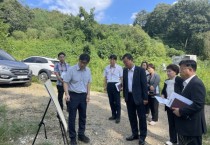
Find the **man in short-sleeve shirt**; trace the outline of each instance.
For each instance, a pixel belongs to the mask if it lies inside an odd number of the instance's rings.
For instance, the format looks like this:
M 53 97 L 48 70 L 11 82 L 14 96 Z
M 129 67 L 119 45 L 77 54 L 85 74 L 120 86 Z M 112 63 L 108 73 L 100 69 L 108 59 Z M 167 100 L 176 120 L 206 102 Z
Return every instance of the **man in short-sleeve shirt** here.
M 118 123 L 120 122 L 121 110 L 120 94 L 120 90 L 118 91 L 115 85 L 117 83 L 122 83 L 123 70 L 122 67 L 116 64 L 117 56 L 115 55 L 110 55 L 109 60 L 110 58 L 110 65 L 106 66 L 106 68 L 104 70 L 104 75 L 105 79 L 104 86 L 104 90 L 106 90 L 108 94 L 110 106 L 112 114 L 112 116 L 108 119 L 111 120 L 115 120 L 116 123 Z
M 71 141 L 71 145 L 77 145 L 76 138 L 75 121 L 76 119 L 77 109 L 79 113 L 79 123 L 78 136 L 78 140 L 79 140 L 89 144 L 90 140 L 87 136 L 85 136 L 86 116 L 87 102 L 89 102 L 90 98 L 90 84 L 92 80 L 91 77 L 91 73 L 90 68 L 86 67 L 90 60 L 90 56 L 87 54 L 81 54 L 79 58 L 79 63 L 69 68 L 63 79 L 64 83 L 64 88 L 66 100 L 67 101 L 69 102 L 69 108 L 68 106 L 69 112 L 69 134 Z
M 59 62 L 55 64 L 54 71 L 57 78 L 56 87 L 57 85 L 58 95 L 58 100 L 62 110 L 63 110 L 63 96 L 64 92 L 63 85 L 63 77 L 62 79 L 63 73 L 64 75 L 67 71 L 68 67 L 70 67 L 68 63 L 65 62 L 65 56 L 66 56 L 64 52 L 60 52 L 58 55 Z M 67 103 L 66 104 L 67 106 Z

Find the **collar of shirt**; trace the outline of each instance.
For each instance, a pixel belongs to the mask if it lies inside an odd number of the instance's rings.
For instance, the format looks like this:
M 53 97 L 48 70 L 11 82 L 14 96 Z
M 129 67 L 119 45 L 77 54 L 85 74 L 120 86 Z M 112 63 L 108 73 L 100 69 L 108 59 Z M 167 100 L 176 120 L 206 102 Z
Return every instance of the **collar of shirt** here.
M 176 75 L 173 79 L 169 79 L 164 82 L 168 85 L 170 85 L 175 83 L 175 81 Z
M 113 66 L 110 65 L 110 70 L 112 68 L 116 68 L 117 65 L 116 64 Z
M 79 68 L 79 64 L 78 63 L 76 67 L 77 71 L 82 71 L 80 67 Z M 84 71 L 86 71 L 86 67 L 85 66 Z
M 184 89 L 190 81 L 195 75 L 192 76 L 184 81 L 183 83 Z
M 135 65 L 130 69 L 127 70 L 129 71 L 134 71 L 135 67 Z
M 65 64 L 67 63 L 65 62 L 62 63 L 60 60 L 59 63 L 60 65 Z

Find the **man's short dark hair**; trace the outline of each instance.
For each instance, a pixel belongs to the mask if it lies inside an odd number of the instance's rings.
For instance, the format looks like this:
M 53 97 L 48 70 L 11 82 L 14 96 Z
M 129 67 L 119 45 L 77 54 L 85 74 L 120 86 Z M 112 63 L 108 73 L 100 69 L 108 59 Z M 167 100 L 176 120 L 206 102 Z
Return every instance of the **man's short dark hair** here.
M 149 64 L 148 65 L 148 69 L 149 67 L 154 69 L 155 71 L 155 65 L 151 63 Z
M 87 54 L 84 53 L 80 55 L 79 60 L 81 61 L 85 61 L 89 63 L 90 59 L 90 56 Z
M 179 67 L 175 64 L 171 64 L 167 66 L 166 69 L 170 69 L 176 73 L 177 76 L 179 73 Z
M 61 55 L 67 56 L 66 55 L 64 52 L 60 52 L 59 54 L 58 52 L 58 57 Z
M 179 64 L 179 66 L 183 65 L 189 67 L 191 67 L 195 72 L 197 68 L 197 64 L 196 61 L 192 60 L 182 60 Z
M 133 56 L 129 53 L 127 53 L 123 55 L 122 59 L 125 59 L 126 58 L 132 61 L 133 61 Z
M 117 60 L 117 56 L 113 54 L 109 56 L 109 59 L 112 59 Z

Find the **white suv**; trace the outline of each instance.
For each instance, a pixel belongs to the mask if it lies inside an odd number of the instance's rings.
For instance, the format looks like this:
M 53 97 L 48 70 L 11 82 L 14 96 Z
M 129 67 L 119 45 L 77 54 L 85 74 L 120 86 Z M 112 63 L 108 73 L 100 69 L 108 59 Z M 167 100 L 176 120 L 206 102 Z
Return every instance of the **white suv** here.
M 23 60 L 24 63 L 27 64 L 32 71 L 32 73 L 34 76 L 38 76 L 38 78 L 41 82 L 45 82 L 47 79 L 56 80 L 57 80 L 56 75 L 54 73 L 54 68 L 55 64 L 59 62 L 59 60 L 51 58 L 44 57 L 40 56 L 33 56 L 29 57 Z

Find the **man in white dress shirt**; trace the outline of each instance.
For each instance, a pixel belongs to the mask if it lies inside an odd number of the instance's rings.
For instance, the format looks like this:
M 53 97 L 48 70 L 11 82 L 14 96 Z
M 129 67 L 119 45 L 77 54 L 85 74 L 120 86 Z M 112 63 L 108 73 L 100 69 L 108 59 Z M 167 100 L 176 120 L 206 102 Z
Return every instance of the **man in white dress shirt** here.
M 121 110 L 120 95 L 120 90 L 118 91 L 115 84 L 117 83 L 121 83 L 122 81 L 123 71 L 122 67 L 116 64 L 117 58 L 117 56 L 116 55 L 112 55 L 109 57 L 110 61 L 110 65 L 106 66 L 106 68 L 104 70 L 105 83 L 104 84 L 104 90 L 107 91 L 109 99 L 109 101 L 111 109 L 112 115 L 109 119 L 110 120 L 115 120 L 116 123 L 119 123 L 120 121 Z

